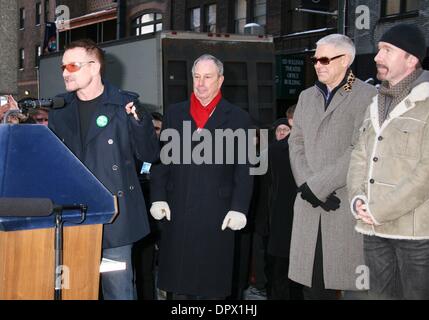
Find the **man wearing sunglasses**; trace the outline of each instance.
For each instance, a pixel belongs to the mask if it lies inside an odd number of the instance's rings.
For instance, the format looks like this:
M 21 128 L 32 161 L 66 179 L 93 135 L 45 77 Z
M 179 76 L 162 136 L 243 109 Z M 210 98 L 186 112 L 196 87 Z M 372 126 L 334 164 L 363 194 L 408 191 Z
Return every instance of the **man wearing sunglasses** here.
M 399 24 L 384 32 L 378 44 L 378 52 L 375 58 L 377 69 L 377 78 L 382 81 L 378 95 L 373 100 L 367 111 L 359 142 L 352 154 L 348 178 L 348 185 L 353 215 L 356 219 L 356 230 L 364 236 L 365 262 L 369 269 L 370 298 L 393 299 L 429 299 L 429 123 L 429 72 L 422 70 L 422 63 L 427 53 L 425 35 L 417 26 L 406 24 Z
M 338 34 L 331 34 L 319 40 L 312 62 L 318 79 L 314 85 L 301 93 L 299 98 L 294 116 L 294 124 L 289 141 L 291 165 L 294 177 L 299 189 L 295 202 L 290 255 L 289 277 L 294 281 L 304 285 L 304 299 L 334 299 L 338 297 L 337 290 L 356 291 L 357 268 L 364 264 L 362 242 L 362 236 L 354 231 L 354 220 L 350 217 L 346 187 L 346 177 L 353 145 L 357 138 L 365 110 L 376 93 L 376 89 L 356 78 L 350 68 L 355 56 L 355 47 L 352 41 L 346 36 Z
M 120 90 L 103 79 L 102 75 L 104 64 L 104 53 L 92 40 L 82 40 L 71 43 L 65 50 L 61 67 L 67 93 L 62 95 L 65 101 L 65 108 L 50 111 L 49 126 L 55 133 L 98 179 L 119 199 L 119 216 L 110 224 L 105 224 L 103 232 L 103 258 L 126 262 L 126 270 L 103 273 L 101 277 L 102 292 L 104 299 L 135 299 L 135 291 L 131 258 L 132 244 L 147 235 L 149 231 L 148 219 L 144 200 L 135 168 L 134 156 L 144 162 L 153 163 L 159 156 L 159 146 L 150 114 L 143 110 L 137 112 L 134 103 L 138 97 L 136 94 Z

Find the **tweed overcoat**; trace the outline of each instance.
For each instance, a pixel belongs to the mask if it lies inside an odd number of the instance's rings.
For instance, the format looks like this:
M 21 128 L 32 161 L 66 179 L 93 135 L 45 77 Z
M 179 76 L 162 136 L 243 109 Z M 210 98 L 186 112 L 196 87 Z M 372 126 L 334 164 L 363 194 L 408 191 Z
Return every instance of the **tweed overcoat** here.
M 304 91 L 300 95 L 294 117 L 294 125 L 289 140 L 290 156 L 292 171 L 298 187 L 306 182 L 312 191 L 321 201 L 325 201 L 328 195 L 335 191 L 341 202 L 340 208 L 335 211 L 326 212 L 319 207 L 314 208 L 298 194 L 295 202 L 290 255 L 289 278 L 304 285 L 311 287 L 315 252 L 319 223 L 321 227 L 321 231 L 323 258 L 323 274 L 326 289 L 349 290 L 356 290 L 357 269 L 360 265 L 364 265 L 362 236 L 354 230 L 355 221 L 350 211 L 346 186 L 346 178 L 353 144 L 357 141 L 361 124 L 366 110 L 376 92 L 375 88 L 355 78 L 351 86 L 347 84 L 337 90 L 325 112 L 325 100 L 323 91 L 316 85 Z

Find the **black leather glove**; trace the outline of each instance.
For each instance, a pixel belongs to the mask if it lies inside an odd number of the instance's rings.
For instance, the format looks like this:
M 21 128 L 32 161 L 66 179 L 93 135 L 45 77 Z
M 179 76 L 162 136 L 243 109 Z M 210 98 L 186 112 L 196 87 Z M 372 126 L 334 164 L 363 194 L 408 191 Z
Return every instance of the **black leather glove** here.
M 136 113 L 140 121 L 144 118 L 149 116 L 148 115 L 147 107 L 142 103 L 138 100 L 137 99 L 133 101 L 136 108 Z
M 316 197 L 307 184 L 308 183 L 305 183 L 298 188 L 298 192 L 301 192 L 301 197 L 302 199 L 307 201 L 308 202 L 315 208 L 322 205 L 323 203 Z
M 335 195 L 336 193 L 334 192 L 328 196 L 326 201 L 325 202 L 321 204 L 322 209 L 323 209 L 328 212 L 337 210 L 340 206 L 341 200 L 336 196 Z

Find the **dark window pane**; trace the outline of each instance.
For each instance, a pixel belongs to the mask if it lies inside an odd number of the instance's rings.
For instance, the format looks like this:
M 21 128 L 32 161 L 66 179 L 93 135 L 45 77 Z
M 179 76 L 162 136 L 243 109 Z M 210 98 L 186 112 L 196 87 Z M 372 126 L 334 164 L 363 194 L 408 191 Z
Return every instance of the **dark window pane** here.
M 36 10 L 35 15 L 36 13 L 35 22 L 36 20 L 36 25 L 40 25 L 41 19 L 41 17 L 42 9 L 40 1 L 39 3 L 36 3 Z
M 24 49 L 21 48 L 19 51 L 19 69 L 24 69 L 24 62 L 25 54 Z
M 247 66 L 245 62 L 240 63 L 230 62 L 225 62 L 224 65 L 224 75 L 226 80 L 236 81 L 247 80 Z
M 23 29 L 24 28 L 25 20 L 25 10 L 24 8 L 20 8 L 20 25 L 19 23 L 20 29 Z

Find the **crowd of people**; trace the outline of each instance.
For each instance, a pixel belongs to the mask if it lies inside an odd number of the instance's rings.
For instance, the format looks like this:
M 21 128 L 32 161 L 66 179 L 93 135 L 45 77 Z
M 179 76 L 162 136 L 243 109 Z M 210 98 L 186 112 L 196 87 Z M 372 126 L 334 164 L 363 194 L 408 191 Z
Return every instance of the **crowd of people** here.
M 65 107 L 53 110 L 38 108 L 25 115 L 19 112 L 18 103 L 10 95 L 0 109 L 0 119 L 7 123 L 34 123 L 47 125 L 83 163 L 119 200 L 120 215 L 113 223 L 104 225 L 102 257 L 126 262 L 126 270 L 105 273 L 101 275 L 102 298 L 107 299 L 157 299 L 159 291 L 174 300 L 210 300 L 243 299 L 245 290 L 252 286 L 268 299 L 276 300 L 393 299 L 429 299 L 429 72 L 421 70 L 427 47 L 422 31 L 414 25 L 399 24 L 381 35 L 376 56 L 377 77 L 381 83 L 379 89 L 358 79 L 351 71 L 356 52 L 354 42 L 345 35 L 332 34 L 319 39 L 312 62 L 318 80 L 313 86 L 301 92 L 297 104 L 289 108 L 284 118 L 277 119 L 270 128 L 272 136 L 267 150 L 261 148 L 262 133 L 254 137 L 258 156 L 267 162 L 266 174 L 251 176 L 251 161 L 240 161 L 235 148 L 231 162 L 227 162 L 228 146 L 198 149 L 201 140 L 219 130 L 242 130 L 248 134 L 255 126 L 247 112 L 227 101 L 221 94 L 224 77 L 223 62 L 208 53 L 196 59 L 192 68 L 193 90 L 189 100 L 167 107 L 163 115 L 149 112 L 139 103 L 137 95 L 117 88 L 104 79 L 104 52 L 91 40 L 79 40 L 67 46 L 62 59 L 62 70 L 67 93 L 63 94 Z M 174 153 L 181 159 L 195 150 L 207 160 L 201 163 L 165 161 Z M 175 144 L 173 130 L 183 143 Z M 188 131 L 192 132 L 192 141 L 186 141 Z

